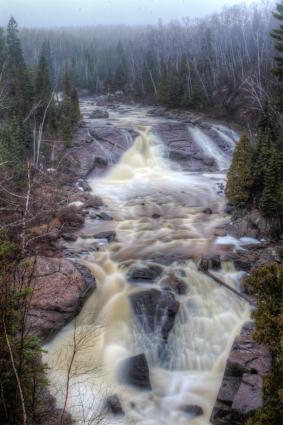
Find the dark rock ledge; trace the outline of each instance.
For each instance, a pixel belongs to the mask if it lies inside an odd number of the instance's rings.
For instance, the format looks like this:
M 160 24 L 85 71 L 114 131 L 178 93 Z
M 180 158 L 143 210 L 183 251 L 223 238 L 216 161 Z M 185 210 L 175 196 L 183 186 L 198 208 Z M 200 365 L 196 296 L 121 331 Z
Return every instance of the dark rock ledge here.
M 244 325 L 240 336 L 236 337 L 227 362 L 223 380 L 218 395 L 210 420 L 213 425 L 243 425 L 249 417 L 251 417 L 263 404 L 263 377 L 267 375 L 271 372 L 271 357 L 267 348 L 252 339 L 252 333 L 255 328 L 254 322 L 249 322 Z

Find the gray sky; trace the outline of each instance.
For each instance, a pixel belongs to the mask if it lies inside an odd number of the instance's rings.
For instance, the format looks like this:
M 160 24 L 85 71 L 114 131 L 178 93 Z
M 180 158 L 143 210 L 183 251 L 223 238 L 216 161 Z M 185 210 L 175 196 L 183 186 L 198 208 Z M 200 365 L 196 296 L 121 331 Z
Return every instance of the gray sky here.
M 16 19 L 20 26 L 53 26 L 80 25 L 113 24 L 149 24 L 156 23 L 160 17 L 165 22 L 175 19 L 180 19 L 183 17 L 196 17 L 205 15 L 216 11 L 220 11 L 224 5 L 228 5 L 240 3 L 251 3 L 253 0 L 0 0 L 0 25 L 6 25 L 9 18 L 12 14 Z

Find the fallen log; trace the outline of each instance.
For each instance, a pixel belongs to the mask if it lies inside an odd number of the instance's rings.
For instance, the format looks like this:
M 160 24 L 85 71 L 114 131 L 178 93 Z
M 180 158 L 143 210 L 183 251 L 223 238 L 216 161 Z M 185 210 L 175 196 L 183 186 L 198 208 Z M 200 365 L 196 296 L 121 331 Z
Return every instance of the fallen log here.
M 209 271 L 202 270 L 202 272 L 215 281 L 215 282 L 224 287 L 232 292 L 240 298 L 244 300 L 254 307 L 256 306 L 256 303 L 251 299 L 247 296 L 243 294 L 234 288 L 227 284 L 219 278 Z

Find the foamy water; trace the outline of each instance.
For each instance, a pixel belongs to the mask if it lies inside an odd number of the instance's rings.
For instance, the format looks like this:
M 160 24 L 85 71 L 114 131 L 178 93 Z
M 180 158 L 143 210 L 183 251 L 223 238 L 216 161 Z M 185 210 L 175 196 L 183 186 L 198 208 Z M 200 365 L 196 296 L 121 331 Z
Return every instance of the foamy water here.
M 82 259 L 92 272 L 97 282 L 97 289 L 89 298 L 76 320 L 63 329 L 46 348 L 48 352 L 44 357 L 50 368 L 51 391 L 55 395 L 59 406 L 64 406 L 65 401 L 77 424 L 93 423 L 151 425 L 208 425 L 210 416 L 222 378 L 226 360 L 235 335 L 249 316 L 249 307 L 245 301 L 241 300 L 198 270 L 198 262 L 202 255 L 221 252 L 221 246 L 228 244 L 215 237 L 215 230 L 229 220 L 223 213 L 224 198 L 217 191 L 216 182 L 223 178 L 223 174 L 201 174 L 185 173 L 167 160 L 162 142 L 151 133 L 150 128 L 144 128 L 134 143 L 105 177 L 93 179 L 89 182 L 95 195 L 101 196 L 108 207 L 107 211 L 113 218 L 111 225 L 117 233 L 117 240 Z M 129 301 L 129 295 L 146 288 L 160 288 L 161 279 L 172 274 L 181 276 L 187 287 L 187 295 L 176 295 L 180 308 L 162 356 L 160 354 L 160 334 L 157 329 L 154 335 L 149 335 L 136 320 Z M 122 384 L 119 379 L 120 365 L 123 360 L 144 352 L 149 363 L 152 391 L 144 391 Z M 131 266 L 144 264 L 145 259 L 168 255 L 179 255 L 188 260 L 167 262 L 163 266 L 163 277 L 149 283 L 140 282 L 135 285 L 127 280 L 127 272 Z M 222 267 L 216 274 L 225 282 L 235 288 L 239 287 L 241 274 L 236 272 L 232 263 L 223 262 Z M 213 141 L 204 139 L 202 134 L 194 130 L 194 136 L 201 146 L 217 159 L 220 169 L 229 162 L 226 153 L 218 157 L 219 147 L 212 147 Z M 104 412 L 105 398 L 117 393 L 126 416 L 118 419 Z M 203 415 L 194 418 L 185 412 L 188 405 L 199 405 L 203 410 Z M 212 209 L 213 215 L 204 214 L 203 210 L 208 207 Z

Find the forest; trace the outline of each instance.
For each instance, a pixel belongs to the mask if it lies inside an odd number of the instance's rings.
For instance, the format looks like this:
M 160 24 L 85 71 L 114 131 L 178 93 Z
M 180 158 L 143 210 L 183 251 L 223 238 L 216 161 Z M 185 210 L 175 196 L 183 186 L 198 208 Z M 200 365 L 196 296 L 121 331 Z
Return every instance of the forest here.
M 227 6 L 211 15 L 166 23 L 161 20 L 155 25 L 113 25 L 45 27 L 21 27 L 13 16 L 0 31 L 0 425 L 86 425 L 111 424 L 158 425 L 279 425 L 283 417 L 283 232 L 283 3 L 264 3 Z
M 188 18 L 181 22 L 173 22 L 167 25 L 161 23 L 157 26 L 139 27 L 123 26 L 119 27 L 67 28 L 51 30 L 22 29 L 21 38 L 27 62 L 33 67 L 37 63 L 43 43 L 48 42 L 52 53 L 50 57 L 53 75 L 60 88 L 66 63 L 72 73 L 76 86 L 82 89 L 87 89 L 94 93 L 104 93 L 122 90 L 130 96 L 142 101 L 156 102 L 173 107 L 187 107 L 200 109 L 217 106 L 221 111 L 233 113 L 237 108 L 247 113 L 263 108 L 262 98 L 270 95 L 272 84 L 270 80 L 274 45 L 269 35 L 275 24 L 270 5 L 265 6 L 259 5 L 253 6 L 235 5 L 218 14 L 201 19 L 192 20 Z

